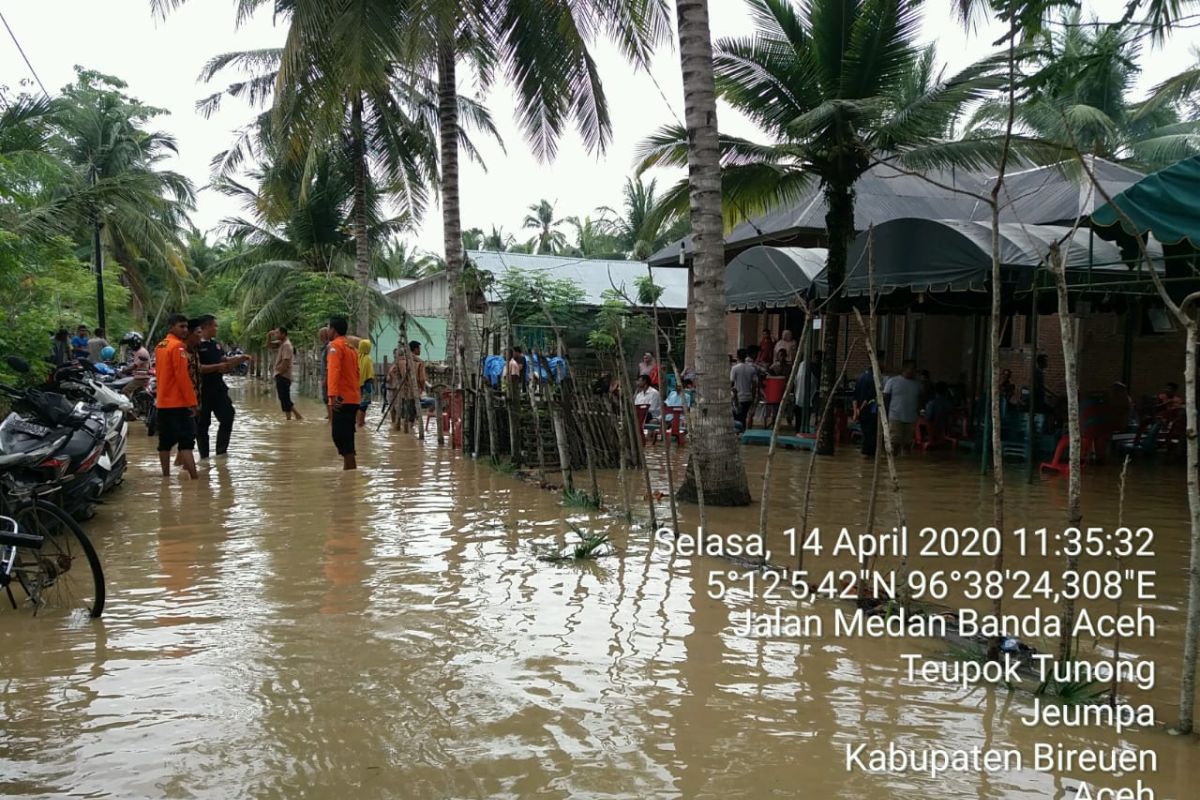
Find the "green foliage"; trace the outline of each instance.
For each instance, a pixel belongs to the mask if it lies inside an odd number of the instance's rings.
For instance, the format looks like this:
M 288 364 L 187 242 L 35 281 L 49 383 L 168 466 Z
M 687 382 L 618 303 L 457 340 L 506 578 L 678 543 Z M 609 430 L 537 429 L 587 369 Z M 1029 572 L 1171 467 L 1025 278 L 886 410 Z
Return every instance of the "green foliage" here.
M 532 252 L 536 254 L 561 253 L 567 249 L 567 238 L 558 228 L 568 220 L 555 218 L 555 204 L 544 199 L 528 207 L 529 214 L 524 218 L 523 229 L 535 231 L 534 248 Z
M 1136 103 L 1132 95 L 1141 71 L 1143 29 L 1084 21 L 1078 9 L 1062 14 L 1056 25 L 1043 29 L 1034 39 L 1021 66 L 1027 74 L 1022 80 L 1015 118 L 1018 129 L 1063 148 L 1127 163 L 1139 169 L 1154 170 L 1200 152 L 1200 118 L 1178 90 L 1188 86 L 1187 71 L 1159 85 L 1148 102 Z M 985 103 L 973 114 L 969 130 L 997 134 L 1007 125 L 1008 99 L 999 97 Z
M 564 505 L 571 507 L 594 509 L 599 509 L 601 506 L 602 498 L 576 488 L 577 489 L 566 489 L 562 492 Z
M 623 190 L 623 201 L 620 211 L 607 206 L 600 208 L 602 230 L 614 238 L 630 259 L 645 260 L 670 242 L 686 235 L 690 229 L 690 218 L 681 210 L 662 203 L 657 191 L 657 182 L 653 179 L 646 183 L 640 175 L 633 178 L 627 178 Z
M 543 325 L 565 331 L 579 325 L 582 320 L 582 303 L 585 296 L 583 290 L 570 280 L 553 278 L 541 272 L 531 272 L 519 270 L 507 270 L 495 287 L 499 294 L 510 325 Z
M 664 287 L 654 283 L 652 276 L 648 274 L 635 279 L 635 287 L 637 291 L 637 301 L 639 305 L 650 307 L 656 304 L 661 298 L 665 290 Z
M 118 78 L 77 67 L 77 78 L 50 104 L 47 116 L 25 124 L 48 126 L 40 147 L 43 164 L 55 163 L 56 168 L 43 174 L 40 191 L 28 195 L 12 229 L 36 237 L 67 236 L 89 251 L 93 222 L 100 220 L 106 260 L 144 306 L 165 292 L 178 297 L 184 292 L 186 276 L 181 235 L 194 204 L 194 187 L 184 176 L 163 168 L 163 162 L 178 152 L 172 136 L 149 128 L 166 111 L 145 104 L 126 93 L 126 84 Z
M 487 464 L 501 474 L 510 475 L 514 474 L 518 468 L 516 464 L 510 460 L 498 458 L 495 454 L 489 457 Z
M 618 336 L 622 340 L 639 339 L 649 335 L 653 330 L 653 325 L 646 315 L 636 311 L 631 305 L 630 299 L 625 297 L 615 289 L 608 289 L 602 294 L 603 301 L 594 317 L 594 325 L 588 336 L 588 344 L 592 349 L 603 352 L 613 353 L 617 352 Z M 654 286 L 647 275 L 646 281 L 650 286 Z
M 73 331 L 81 323 L 94 328 L 96 311 L 94 274 L 74 256 L 71 242 L 63 237 L 42 242 L 22 238 L 10 232 L 0 231 L 0 295 L 6 300 L 0 310 L 0 356 L 15 355 L 25 358 L 34 368 L 25 380 L 41 379 L 44 372 L 36 365 L 43 364 L 50 353 L 52 334 L 62 326 Z M 133 324 L 128 308 L 130 292 L 120 284 L 115 271 L 105 274 L 106 305 L 108 312 L 108 338 L 113 342 Z M 19 379 L 0 361 L 0 379 L 8 381 Z
M 570 545 L 564 550 L 549 551 L 540 553 L 538 559 L 552 563 L 577 562 L 593 560 L 600 557 L 615 554 L 615 550 L 610 545 L 611 536 L 607 533 L 593 533 L 585 531 L 571 524 L 572 531 L 576 536 L 578 540 L 574 545 Z

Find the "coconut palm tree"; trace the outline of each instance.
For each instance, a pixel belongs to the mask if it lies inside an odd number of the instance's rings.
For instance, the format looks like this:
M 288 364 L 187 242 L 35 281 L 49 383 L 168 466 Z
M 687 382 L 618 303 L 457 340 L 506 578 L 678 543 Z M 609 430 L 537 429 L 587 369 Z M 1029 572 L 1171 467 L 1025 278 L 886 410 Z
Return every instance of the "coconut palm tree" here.
M 623 188 L 623 202 L 620 211 L 606 205 L 597 209 L 601 216 L 600 223 L 606 232 L 618 240 L 629 258 L 636 260 L 644 260 L 671 241 L 685 235 L 687 228 L 687 217 L 661 205 L 657 193 L 657 180 L 651 179 L 647 184 L 640 175 L 633 178 L 627 178 Z
M 607 232 L 603 221 L 597 221 L 588 216 L 581 218 L 577 216 L 566 217 L 566 223 L 575 230 L 575 240 L 565 248 L 566 251 L 583 258 L 618 260 L 624 259 L 625 255 L 619 241 Z
M 515 237 L 503 231 L 503 228 L 493 225 L 489 233 L 485 235 L 481 243 L 484 250 L 494 251 L 498 252 L 510 249 L 515 243 Z
M 474 227 L 463 232 L 462 238 L 465 250 L 476 250 L 480 249 L 485 237 L 484 231 L 480 228 Z
M 763 143 L 722 135 L 717 154 L 724 166 L 721 183 L 726 219 L 735 220 L 796 199 L 814 180 L 819 182 L 827 207 L 828 260 L 827 272 L 833 298 L 824 333 L 826 353 L 838 352 L 838 295 L 845 277 L 848 246 L 854 235 L 854 184 L 877 160 L 886 159 L 914 169 L 954 165 L 982 167 L 998 158 L 1001 142 L 987 134 L 948 143 L 943 136 L 949 122 L 968 103 L 980 100 L 1003 82 L 995 75 L 1003 60 L 989 58 L 933 85 L 919 96 L 906 96 L 915 63 L 922 57 L 917 42 L 922 4 L 919 0 L 810 0 L 803 9 L 789 0 L 747 0 L 757 28 L 752 36 L 717 41 L 714 65 L 719 96 L 761 126 L 773 141 Z M 642 168 L 662 164 L 680 167 L 689 157 L 689 130 L 671 127 L 660 130 L 642 145 Z M 823 391 L 828 391 L 837 376 L 836 358 L 824 359 Z M 819 452 L 833 452 L 831 416 L 820 436 Z M 682 185 L 672 188 L 664 202 L 679 208 L 688 189 Z M 695 234 L 695 199 L 693 195 L 693 230 Z
M 562 218 L 555 219 L 555 204 L 544 199 L 527 207 L 529 212 L 523 220 L 523 229 L 535 231 L 536 248 L 534 252 L 540 254 L 561 252 L 566 246 L 567 242 L 566 237 L 557 227 L 568 221 Z
M 462 381 L 465 363 L 474 363 L 474 357 L 461 360 L 471 342 L 467 335 L 467 286 L 463 279 L 464 262 L 459 185 L 459 156 L 458 71 L 461 64 L 473 72 L 482 91 L 493 84 L 499 70 L 517 93 L 516 118 L 538 158 L 549 160 L 556 154 L 557 142 L 568 125 L 574 124 L 589 151 L 602 151 L 612 135 L 607 102 L 589 45 L 595 32 L 609 33 L 632 61 L 647 65 L 652 44 L 664 36 L 668 28 L 663 0 L 547 0 L 532 7 L 524 0 L 404 0 L 410 20 L 407 59 L 437 79 L 439 98 L 441 189 L 445 257 L 451 290 L 449 344 Z
M 718 136 L 716 97 L 707 0 L 676 0 L 676 13 L 684 96 L 686 126 L 677 163 L 688 165 L 687 192 L 691 202 L 691 223 L 694 249 L 689 304 L 694 313 L 696 345 L 694 359 L 698 389 L 696 410 L 687 416 L 692 430 L 690 454 L 693 461 L 678 492 L 680 499 L 724 506 L 747 505 L 751 502 L 745 469 L 728 407 L 728 395 L 724 287 L 724 252 L 721 204 L 722 174 Z
M 142 104 L 124 93 L 126 84 L 117 78 L 77 68 L 77 78 L 52 105 L 53 133 L 45 144 L 64 168 L 45 185 L 34 209 L 21 223 L 21 231 L 37 234 L 62 234 L 90 242 L 93 226 L 99 224 L 102 250 L 120 267 L 122 282 L 131 289 L 136 309 L 144 308 L 152 295 L 164 291 L 181 293 L 186 275 L 183 235 L 188 226 L 188 213 L 194 206 L 194 189 L 189 179 L 162 166 L 177 150 L 173 136 L 145 129 L 147 124 L 165 111 Z
M 398 68 L 395 56 L 403 40 L 397 26 L 404 24 L 401 8 L 390 0 L 332 3 L 321 0 L 292 0 L 275 4 L 275 11 L 287 21 L 289 35 L 283 48 L 224 54 L 209 61 L 201 76 L 207 81 L 228 67 L 252 68 L 255 74 L 230 86 L 225 94 L 245 96 L 253 102 L 272 101 L 271 122 L 291 157 L 310 164 L 317 155 L 332 148 L 343 149 L 354 167 L 355 191 L 352 199 L 356 254 L 356 278 L 365 287 L 369 286 L 372 257 L 366 195 L 369 182 L 383 189 L 402 214 L 415 221 L 423 210 L 431 187 L 436 185 L 437 165 L 433 87 L 426 79 Z M 366 314 L 354 314 L 360 335 L 370 329 Z M 220 99 L 219 93 L 202 102 L 202 110 L 211 113 Z M 491 125 L 483 112 L 484 125 Z
M 438 256 L 424 251 L 401 240 L 397 240 L 385 244 L 377 260 L 376 277 L 392 279 L 421 278 L 442 271 L 445 265 Z
M 370 307 L 376 312 L 403 313 L 376 292 L 364 289 L 357 277 L 357 247 L 353 227 L 355 180 L 353 165 L 336 153 L 317 156 L 314 162 L 299 165 L 285 158 L 252 172 L 254 187 L 228 177 L 214 181 L 216 191 L 240 201 L 246 214 L 221 221 L 220 230 L 234 245 L 232 254 L 217 264 L 214 269 L 238 275 L 234 296 L 240 299 L 239 320 L 244 331 L 256 333 L 287 321 L 304 299 L 314 277 L 322 278 L 322 284 L 343 309 Z M 381 194 L 368 187 L 367 200 L 369 235 L 380 242 L 406 230 L 408 220 L 383 216 Z M 387 267 L 377 258 L 370 268 L 370 278 L 385 274 Z
M 1152 101 L 1138 105 L 1131 97 L 1140 71 L 1141 30 L 1099 23 L 1083 23 L 1081 13 L 1076 10 L 1063 15 L 1056 26 L 1044 28 L 1027 64 L 1026 97 L 1016 107 L 1016 125 L 1038 138 L 1151 172 L 1200 151 L 1200 116 L 1181 117 L 1183 94 L 1170 98 L 1169 88 L 1152 94 Z M 1008 103 L 1002 98 L 984 103 L 972 117 L 971 128 L 996 133 L 1007 123 Z M 1179 86 L 1179 75 L 1169 85 Z

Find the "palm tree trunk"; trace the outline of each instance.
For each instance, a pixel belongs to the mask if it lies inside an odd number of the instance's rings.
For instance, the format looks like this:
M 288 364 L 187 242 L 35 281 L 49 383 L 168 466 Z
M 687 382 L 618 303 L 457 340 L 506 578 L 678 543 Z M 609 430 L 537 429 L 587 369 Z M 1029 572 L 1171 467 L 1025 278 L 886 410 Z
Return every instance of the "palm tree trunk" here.
M 459 131 L 456 74 L 456 48 L 451 36 L 447 34 L 438 44 L 438 110 L 440 134 L 442 211 L 446 269 L 450 296 L 448 344 L 454 377 L 454 389 L 462 389 L 467 362 L 474 365 L 474 360 L 465 358 L 467 350 L 471 344 L 467 335 L 468 315 L 466 289 L 463 279 L 465 257 L 462 239 L 459 187 L 458 136 Z
M 691 452 L 703 481 L 706 503 L 721 506 L 748 505 L 751 501 L 745 470 L 729 406 L 727 339 L 725 327 L 724 244 L 714 75 L 707 0 L 676 0 L 686 124 L 689 138 L 688 154 L 692 228 L 694 236 L 692 279 L 696 333 L 697 408 L 692 417 Z M 690 470 L 677 496 L 692 503 L 697 499 L 696 482 Z
M 820 397 L 825 398 L 835 391 L 838 372 L 839 316 L 842 306 L 839 300 L 844 291 L 849 246 L 855 235 L 854 204 L 853 190 L 848 186 L 830 186 L 824 191 L 827 203 L 826 226 L 829 239 L 827 261 L 827 279 L 830 296 L 828 310 L 823 319 L 824 348 L 822 366 Z M 818 428 L 815 452 L 820 455 L 832 455 L 835 451 L 835 417 L 829 414 Z
M 1185 733 L 1193 732 L 1198 652 L 1200 648 L 1200 447 L 1197 440 L 1197 431 L 1200 424 L 1197 411 L 1197 387 L 1198 333 L 1195 313 L 1189 302 L 1185 301 L 1179 316 L 1186 319 L 1185 388 L 1187 490 L 1191 527 L 1190 558 L 1188 572 L 1188 605 L 1186 619 L 1183 665 L 1180 692 L 1180 708 L 1178 730 Z
M 360 93 L 352 100 L 351 117 L 351 144 L 353 163 L 354 182 L 352 215 L 355 240 L 355 277 L 360 289 L 360 296 L 355 315 L 355 333 L 364 339 L 370 337 L 369 298 L 371 279 L 371 259 L 366 196 L 368 173 L 366 154 L 365 135 L 363 127 L 363 101 Z

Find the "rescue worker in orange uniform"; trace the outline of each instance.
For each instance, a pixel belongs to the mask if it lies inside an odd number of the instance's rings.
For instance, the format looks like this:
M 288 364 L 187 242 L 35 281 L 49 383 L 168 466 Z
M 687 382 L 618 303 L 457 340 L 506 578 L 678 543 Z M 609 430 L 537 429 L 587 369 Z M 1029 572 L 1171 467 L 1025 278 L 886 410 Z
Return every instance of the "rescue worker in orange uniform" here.
M 344 470 L 356 469 L 355 435 L 357 414 L 360 401 L 359 356 L 357 348 L 347 340 L 348 321 L 341 317 L 333 317 L 329 323 L 335 337 L 329 343 L 326 358 L 327 388 L 333 441 L 344 462 Z
M 175 314 L 168 318 L 168 334 L 156 347 L 156 369 L 157 389 L 156 400 L 159 438 L 158 449 L 163 477 L 170 476 L 170 460 L 172 448 L 178 447 L 181 465 L 194 480 L 198 476 L 193 454 L 196 433 L 195 418 L 198 408 L 198 399 L 191 379 L 185 341 L 189 334 L 188 319 L 180 314 Z

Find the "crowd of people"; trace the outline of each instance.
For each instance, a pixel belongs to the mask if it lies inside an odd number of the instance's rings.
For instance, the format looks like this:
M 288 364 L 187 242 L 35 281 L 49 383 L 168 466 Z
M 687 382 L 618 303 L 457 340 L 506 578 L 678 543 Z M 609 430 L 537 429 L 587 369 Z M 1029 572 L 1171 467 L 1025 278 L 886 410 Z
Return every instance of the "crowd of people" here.
M 175 313 L 166 319 L 166 333 L 154 348 L 153 358 L 139 333 L 131 332 L 120 339 L 121 355 L 107 340 L 102 327 L 89 334 L 87 325 L 79 325 L 74 336 L 63 327 L 52 336 L 49 360 L 55 367 L 82 359 L 133 379 L 121 390 L 130 395 L 147 386 L 154 374 L 154 401 L 160 465 L 163 476 L 169 476 L 173 464 L 193 478 L 198 478 L 196 449 L 200 460 L 228 454 L 236 413 L 224 376 L 234 372 L 244 372 L 252 357 L 233 346 L 225 347 L 218 339 L 218 321 L 212 314 L 191 318 Z M 346 318 L 334 317 L 319 332 L 320 393 L 335 448 L 347 470 L 357 468 L 355 433 L 365 426 L 367 412 L 378 390 L 371 341 L 350 335 Z M 404 354 L 399 349 L 386 377 L 386 388 L 393 399 L 393 414 L 397 427 L 409 430 L 416 421 L 427 381 L 420 342 L 410 341 Z M 298 355 L 285 325 L 270 330 L 265 344 L 274 354 L 274 385 L 285 420 L 304 420 L 293 398 L 293 384 Z M 215 443 L 209 432 L 216 426 Z
M 117 355 L 102 329 L 78 325 L 74 336 L 64 327 L 53 336 L 50 359 L 56 366 L 80 359 L 113 366 L 136 379 L 123 390 L 130 393 L 147 384 L 153 366 L 157 378 L 158 448 L 163 476 L 170 475 L 171 460 L 193 478 L 197 477 L 195 449 L 201 460 L 228 453 L 236 414 L 224 376 L 243 369 L 252 357 L 218 341 L 218 320 L 210 314 L 190 319 L 177 313 L 167 319 L 167 335 L 157 344 L 153 361 L 139 334 L 131 333 L 121 339 L 123 365 L 115 365 Z M 377 392 L 389 397 L 395 426 L 410 431 L 418 416 L 428 384 L 419 341 L 407 342 L 407 354 L 399 347 L 382 385 L 377 385 L 371 341 L 348 334 L 347 319 L 335 316 L 319 332 L 320 393 L 335 448 L 348 471 L 357 468 L 355 437 Z M 751 410 L 760 402 L 773 413 L 790 414 L 796 431 L 819 421 L 822 355 L 818 349 L 805 360 L 791 331 L 786 329 L 776 341 L 766 329 L 758 344 L 739 349 L 731 361 L 729 380 L 732 417 L 739 428 L 749 427 Z M 905 360 L 898 374 L 879 378 L 894 450 L 907 451 L 920 441 L 917 426 L 934 442 L 959 433 L 970 413 L 964 377 L 952 384 L 935 380 L 912 360 Z M 1089 417 L 1116 431 L 1127 430 L 1150 418 L 1171 429 L 1182 421 L 1184 402 L 1174 382 L 1136 406 L 1125 384 L 1116 382 Z M 682 390 L 669 375 L 665 400 L 662 370 L 651 352 L 638 362 L 633 401 L 649 422 L 672 419 L 673 411 L 694 402 L 694 375 L 682 375 Z M 875 454 L 878 423 L 876 379 L 869 366 L 853 380 L 853 390 L 834 396 L 837 413 L 859 428 L 863 455 Z M 1058 411 L 1055 398 L 1046 388 L 1047 356 L 1040 354 L 1034 363 L 1030 387 L 1018 390 L 1010 369 L 1001 372 L 1000 390 L 1003 414 L 1012 409 L 1043 414 L 1048 428 L 1053 428 Z M 284 420 L 303 420 L 292 393 L 297 354 L 286 326 L 269 331 L 266 344 L 274 354 L 274 381 Z M 538 379 L 522 347 L 514 346 L 504 354 L 503 373 L 511 383 Z M 791 397 L 767 396 L 767 381 L 791 376 L 795 359 L 799 358 Z M 620 394 L 620 382 L 603 372 L 592 387 L 595 394 Z M 215 419 L 215 443 L 209 440 Z

